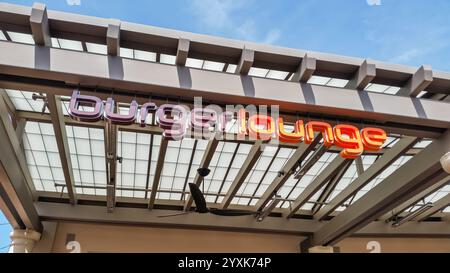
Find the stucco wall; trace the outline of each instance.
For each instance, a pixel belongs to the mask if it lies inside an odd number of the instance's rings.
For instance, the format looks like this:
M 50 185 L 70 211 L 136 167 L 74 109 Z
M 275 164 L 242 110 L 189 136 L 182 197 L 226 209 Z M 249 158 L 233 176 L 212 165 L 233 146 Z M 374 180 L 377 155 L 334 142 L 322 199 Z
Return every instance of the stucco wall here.
M 293 235 L 282 235 L 262 233 L 237 232 L 204 230 L 195 230 L 172 228 L 140 227 L 131 226 L 60 222 L 56 226 L 56 231 L 52 247 L 52 252 L 70 252 L 66 248 L 67 234 L 75 234 L 75 241 L 80 242 L 81 252 L 286 252 L 299 253 L 299 244 L 305 237 Z M 369 253 L 368 243 L 375 241 L 372 245 L 379 246 L 382 252 L 450 252 L 450 238 L 356 238 L 352 237 L 344 240 L 337 244 L 341 252 L 356 252 Z

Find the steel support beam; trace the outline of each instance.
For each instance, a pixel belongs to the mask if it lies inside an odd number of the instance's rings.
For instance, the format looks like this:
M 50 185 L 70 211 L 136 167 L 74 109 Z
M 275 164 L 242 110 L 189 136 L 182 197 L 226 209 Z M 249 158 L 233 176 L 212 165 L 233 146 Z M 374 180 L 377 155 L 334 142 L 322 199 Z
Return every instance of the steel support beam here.
M 313 215 L 319 211 L 322 206 L 326 203 L 328 199 L 331 195 L 343 176 L 351 165 L 352 163 L 350 160 L 346 165 L 342 167 L 339 171 L 330 181 L 325 187 L 323 191 L 319 197 L 316 204 L 315 203 L 313 207 L 311 211 Z
M 428 218 L 430 217 L 449 206 L 450 202 L 450 194 L 447 194 L 447 195 L 433 203 L 433 207 L 432 207 L 426 211 L 422 214 L 421 214 L 419 218 L 417 218 L 417 221 L 424 221 Z
M 64 114 L 62 108 L 62 103 L 60 97 L 50 94 L 46 96 L 48 103 L 48 107 L 50 111 L 54 131 L 59 153 L 60 158 L 68 193 L 70 197 L 70 202 L 72 205 L 76 205 L 76 191 L 74 187 L 75 183 L 72 166 L 68 141 L 64 119 Z
M 110 224 L 185 228 L 235 231 L 246 232 L 260 232 L 280 234 L 297 234 L 306 236 L 312 234 L 323 226 L 324 223 L 312 220 L 300 219 L 288 219 L 277 217 L 267 217 L 261 222 L 257 222 L 253 216 L 228 217 L 223 217 L 210 214 L 203 214 L 191 213 L 174 217 L 158 217 L 174 213 L 174 211 L 168 210 L 159 210 L 155 209 L 151 211 L 144 209 L 137 209 L 122 207 L 117 207 L 114 214 L 107 213 L 101 206 L 91 206 L 85 205 L 71 206 L 68 204 L 57 203 L 37 202 L 36 207 L 43 220 L 60 221 L 86 222 Z M 450 237 L 450 231 L 448 222 L 412 222 L 406 223 L 398 228 L 394 228 L 384 222 L 378 221 L 370 224 L 354 234 L 356 236 L 391 237 Z
M 379 218 L 379 220 L 383 220 L 385 221 L 393 217 L 400 215 L 407 209 L 418 202 L 423 199 L 427 196 L 438 190 L 446 185 L 450 184 L 450 176 L 448 176 L 437 183 L 431 186 L 403 203 L 394 209 L 392 211 L 388 212 Z
M 296 199 L 291 206 L 291 211 L 287 214 L 287 218 L 290 218 L 317 192 L 345 166 L 351 161 L 342 157 L 338 155 L 332 162 L 328 164 L 325 168 L 301 193 Z
M 15 210 L 19 219 L 16 218 L 16 222 L 22 222 L 24 227 L 38 231 L 42 231 L 42 225 L 33 204 L 33 195 L 34 187 L 32 179 L 27 166 L 25 156 L 22 151 L 20 144 L 13 126 L 4 100 L 0 96 L 0 140 L 2 146 L 0 154 L 0 181 L 3 194 L 1 195 L 2 202 L 9 207 L 9 211 Z
M 202 158 L 199 168 L 208 168 L 212 158 L 216 150 L 217 146 L 219 142 L 219 137 L 214 136 L 210 139 L 208 143 L 205 151 Z M 190 194 L 189 197 L 184 206 L 184 211 L 189 211 L 191 208 L 193 202 L 193 198 Z M 201 177 L 197 172 L 194 179 L 195 180 L 191 182 L 195 184 L 199 187 L 203 181 L 203 177 Z
M 48 18 L 47 13 L 46 5 L 39 3 L 34 3 L 31 10 L 30 23 L 32 34 L 34 40 L 37 45 L 51 47 L 52 45 Z
M 115 207 L 116 193 L 117 177 L 116 179 L 117 171 L 117 162 L 118 158 L 117 153 L 117 149 L 118 129 L 116 125 L 106 122 L 104 129 L 105 138 L 106 168 L 107 176 L 107 187 L 106 191 L 107 195 L 106 197 L 107 203 L 107 212 L 113 212 Z
M 416 72 L 410 79 L 404 88 L 401 89 L 397 94 L 399 95 L 415 97 L 421 92 L 423 91 L 432 83 L 433 79 L 433 72 L 431 68 L 431 66 L 423 65 Z
M 407 162 L 350 206 L 345 210 L 337 215 L 313 235 L 313 245 L 331 245 L 339 241 L 365 226 L 385 213 L 399 205 L 418 193 L 437 183 L 447 175 L 443 170 L 440 163 L 440 158 L 447 152 L 450 145 L 450 129 L 441 137 L 435 140 L 420 153 Z
M 262 211 L 265 207 L 270 201 L 273 197 L 289 178 L 295 170 L 305 159 L 314 148 L 320 141 L 321 137 L 317 137 L 310 145 L 308 145 L 302 142 L 298 146 L 294 153 L 279 172 L 280 173 L 272 182 L 256 204 L 255 207 L 257 211 Z
M 262 141 L 258 140 L 253 145 L 246 159 L 243 163 L 237 174 L 226 195 L 223 199 L 221 205 L 222 210 L 228 208 L 228 207 L 249 173 L 257 161 L 262 152 Z
M 178 67 L 124 58 L 119 62 L 111 62 L 111 56 L 92 54 L 55 48 L 41 48 L 37 46 L 0 41 L 0 61 L 0 69 L 4 75 L 43 79 L 50 81 L 80 83 L 84 85 L 115 89 L 133 90 L 137 93 L 149 95 L 149 89 L 153 95 L 172 95 L 179 96 L 180 92 L 186 97 L 201 96 L 206 99 L 227 103 L 239 101 L 243 104 L 277 104 L 285 111 L 302 111 L 316 114 L 358 118 L 391 123 L 395 120 L 395 127 L 408 126 L 424 126 L 431 129 L 436 128 L 441 129 L 450 128 L 450 108 L 447 103 L 438 101 L 389 95 L 372 92 L 361 92 L 350 89 L 305 84 L 289 81 L 274 81 L 269 79 L 254 77 L 245 80 L 239 75 L 187 68 L 181 74 Z M 0 81 L 1 86 L 17 86 L 17 80 Z M 53 88 L 44 89 L 44 92 L 52 92 Z M 273 90 L 284 90 L 284 92 L 273 92 Z M 156 71 L 150 74 L 146 71 Z M 402 109 L 401 113 L 396 109 Z
M 178 41 L 178 46 L 176 56 L 176 64 L 181 66 L 185 66 L 189 51 L 190 45 L 190 41 L 187 39 L 180 38 Z
M 305 83 L 311 78 L 313 74 L 316 69 L 316 60 L 317 59 L 313 58 L 307 56 L 309 55 L 305 54 L 297 70 L 294 74 L 291 80 L 292 81 L 297 82 L 301 82 Z
M 374 178 L 378 175 L 388 167 L 396 160 L 408 150 L 416 143 L 418 139 L 414 137 L 403 137 L 393 147 L 386 151 L 386 153 L 373 163 L 371 167 L 370 167 L 360 175 L 349 185 L 344 189 L 317 213 L 314 217 L 319 220 L 324 220 L 331 213 L 342 204 L 366 185 Z
M 148 209 L 151 210 L 153 209 L 157 193 L 159 186 L 160 180 L 162 173 L 164 165 L 165 157 L 167 150 L 169 140 L 163 137 L 162 136 L 159 150 L 158 159 L 156 167 L 150 196 L 148 203 Z
M 362 90 L 375 78 L 376 74 L 376 65 L 373 63 L 369 62 L 365 59 L 364 61 L 358 69 L 356 73 L 352 79 L 349 82 L 346 87 L 346 88 L 353 89 Z

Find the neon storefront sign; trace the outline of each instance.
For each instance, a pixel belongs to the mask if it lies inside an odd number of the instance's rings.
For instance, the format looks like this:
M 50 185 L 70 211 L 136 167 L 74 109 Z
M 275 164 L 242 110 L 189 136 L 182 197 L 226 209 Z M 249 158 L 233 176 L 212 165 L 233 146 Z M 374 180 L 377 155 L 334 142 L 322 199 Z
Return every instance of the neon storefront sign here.
M 135 123 L 137 118 L 141 127 L 146 126 L 146 120 L 149 113 L 155 114 L 157 124 L 163 129 L 163 136 L 170 140 L 180 140 L 184 138 L 190 129 L 195 131 L 206 132 L 224 132 L 227 125 L 232 119 L 233 113 L 227 112 L 219 113 L 209 108 L 195 108 L 190 111 L 183 106 L 172 104 L 165 104 L 158 106 L 152 102 L 145 103 L 140 108 L 136 100 L 132 101 L 127 114 L 119 114 L 114 111 L 115 103 L 112 98 L 108 98 L 106 103 L 94 96 L 81 95 L 79 91 L 75 90 L 72 95 L 69 106 L 69 115 L 74 119 L 86 122 L 92 122 L 104 119 L 112 124 L 123 125 L 129 125 Z M 238 136 L 247 136 L 252 139 L 265 140 L 277 139 L 281 142 L 290 143 L 298 143 L 302 142 L 309 144 L 313 142 L 316 133 L 321 133 L 323 140 L 323 144 L 328 147 L 334 145 L 342 148 L 340 155 L 345 158 L 355 159 L 365 151 L 379 151 L 387 138 L 386 132 L 380 128 L 368 127 L 360 129 L 350 124 L 339 124 L 332 127 L 329 123 L 321 121 L 311 121 L 305 122 L 301 120 L 296 121 L 293 130 L 287 130 L 282 118 L 276 118 L 266 115 L 257 114 L 247 117 L 246 109 L 240 109 L 237 114 Z M 90 111 L 85 111 L 79 106 L 90 106 Z

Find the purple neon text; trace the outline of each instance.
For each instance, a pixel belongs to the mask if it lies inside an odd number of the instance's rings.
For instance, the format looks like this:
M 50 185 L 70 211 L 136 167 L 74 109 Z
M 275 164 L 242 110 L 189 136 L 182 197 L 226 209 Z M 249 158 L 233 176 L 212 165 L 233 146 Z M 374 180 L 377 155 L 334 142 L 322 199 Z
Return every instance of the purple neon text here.
M 75 90 L 72 95 L 69 106 L 69 114 L 73 119 L 90 122 L 97 121 L 103 119 L 112 124 L 123 125 L 129 125 L 136 122 L 136 117 L 139 116 L 138 122 L 142 127 L 146 126 L 146 122 L 147 116 L 151 113 L 155 114 L 156 121 L 163 130 L 163 136 L 170 140 L 180 140 L 184 138 L 189 127 L 196 132 L 205 133 L 216 131 L 224 132 L 226 124 L 231 121 L 233 114 L 228 112 L 218 113 L 214 110 L 206 108 L 195 108 L 190 111 L 185 106 L 170 104 L 164 104 L 159 107 L 154 102 L 148 102 L 142 105 L 139 112 L 138 103 L 133 99 L 131 103 L 127 114 L 117 113 L 114 111 L 115 107 L 115 103 L 112 98 L 108 98 L 105 106 L 102 100 L 94 96 L 81 95 L 79 91 Z M 87 111 L 79 106 L 88 106 L 93 110 Z

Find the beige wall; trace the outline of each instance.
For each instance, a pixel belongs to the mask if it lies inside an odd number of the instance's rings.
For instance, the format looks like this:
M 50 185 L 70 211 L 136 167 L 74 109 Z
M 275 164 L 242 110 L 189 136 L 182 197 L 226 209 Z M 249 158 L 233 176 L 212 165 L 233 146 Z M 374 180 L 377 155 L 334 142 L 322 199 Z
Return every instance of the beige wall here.
M 194 230 L 167 228 L 136 227 L 115 225 L 81 224 L 60 222 L 58 225 L 53 246 L 53 252 L 68 252 L 65 247 L 67 233 L 76 234 L 75 240 L 80 243 L 82 252 L 295 252 L 299 252 L 299 244 L 304 237 L 292 235 L 283 235 L 283 236 L 272 234 L 235 232 L 204 230 Z
M 80 244 L 82 252 L 290 252 L 294 253 L 299 252 L 299 244 L 305 237 L 292 235 L 281 235 L 262 233 L 233 232 L 223 231 L 178 229 L 172 228 L 141 227 L 117 225 L 95 224 L 59 222 L 57 225 L 52 248 L 53 252 L 70 252 L 65 248 L 67 233 L 75 234 L 75 238 Z M 342 253 L 351 252 L 358 252 L 367 253 L 371 251 L 367 249 L 368 242 L 378 241 L 381 252 L 450 252 L 450 238 L 347 238 L 336 245 Z
M 382 253 L 415 253 L 430 252 L 434 253 L 437 252 L 450 253 L 450 238 L 353 238 L 346 238 L 335 246 L 340 247 L 340 251 L 344 253 L 347 252 L 371 252 L 367 250 L 369 242 L 378 242 Z

